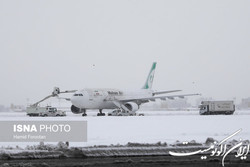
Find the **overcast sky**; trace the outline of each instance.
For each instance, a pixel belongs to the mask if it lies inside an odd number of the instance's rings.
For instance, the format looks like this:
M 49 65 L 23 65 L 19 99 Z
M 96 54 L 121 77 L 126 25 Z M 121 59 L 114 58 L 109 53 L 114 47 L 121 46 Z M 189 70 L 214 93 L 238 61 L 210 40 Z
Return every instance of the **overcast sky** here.
M 26 104 L 27 97 L 34 102 L 51 93 L 54 86 L 58 86 L 63 90 L 90 88 L 105 88 L 138 89 L 142 87 L 153 61 L 157 61 L 157 65 L 153 88 L 159 90 L 183 89 L 183 93 L 202 93 L 203 97 L 212 97 L 218 100 L 229 100 L 235 98 L 239 101 L 243 98 L 250 97 L 250 0 L 209 0 L 205 1 L 195 0 L 126 0 L 120 1 L 100 0 L 78 1 L 74 0 L 66 1 L 61 0 L 55 1 L 33 1 L 18 1 L 0 0 L 0 104 L 8 106 L 12 103 L 19 104 Z

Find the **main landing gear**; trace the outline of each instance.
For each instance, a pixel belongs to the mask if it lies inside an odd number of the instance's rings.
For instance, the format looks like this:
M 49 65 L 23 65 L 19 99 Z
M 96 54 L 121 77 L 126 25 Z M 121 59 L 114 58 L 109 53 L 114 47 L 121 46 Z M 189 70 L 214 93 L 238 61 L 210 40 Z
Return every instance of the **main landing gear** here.
M 86 111 L 86 109 L 81 109 L 81 112 L 83 112 L 82 116 L 87 116 Z
M 97 116 L 105 116 L 105 113 L 102 113 L 102 109 L 99 109 L 99 113 L 97 113 Z

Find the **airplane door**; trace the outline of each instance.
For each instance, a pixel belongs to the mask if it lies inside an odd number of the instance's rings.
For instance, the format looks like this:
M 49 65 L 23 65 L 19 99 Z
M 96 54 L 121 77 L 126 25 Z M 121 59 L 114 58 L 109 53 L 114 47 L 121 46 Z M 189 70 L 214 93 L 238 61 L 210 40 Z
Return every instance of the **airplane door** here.
M 99 100 L 103 98 L 103 92 L 101 91 L 94 91 L 94 98 L 97 100 Z
M 89 91 L 89 100 L 88 107 L 91 108 L 95 108 L 95 109 L 100 107 L 101 105 L 102 107 L 103 99 L 104 99 L 103 92 L 99 90 L 92 90 L 94 91 Z
M 96 104 L 96 105 L 99 109 L 102 105 L 103 106 L 104 95 L 103 91 L 102 91 L 98 90 L 100 91 L 95 91 L 94 94 L 94 100 Z
M 96 91 L 94 91 L 90 93 L 89 94 L 89 100 L 92 101 L 98 101 L 104 97 L 102 96 L 104 96 L 102 91 L 94 90 Z
M 92 92 L 87 93 L 89 94 L 89 101 L 93 101 L 94 99 L 94 93 Z

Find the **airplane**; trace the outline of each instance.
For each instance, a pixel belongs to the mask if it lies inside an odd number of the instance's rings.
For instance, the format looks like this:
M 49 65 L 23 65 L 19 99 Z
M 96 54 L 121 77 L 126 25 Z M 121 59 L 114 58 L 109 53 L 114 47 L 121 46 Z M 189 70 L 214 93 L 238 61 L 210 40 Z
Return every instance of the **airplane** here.
M 86 110 L 91 109 L 95 109 L 99 110 L 98 116 L 103 116 L 106 114 L 101 111 L 104 109 L 119 109 L 124 110 L 128 112 L 135 112 L 139 109 L 141 104 L 156 100 L 157 99 L 164 100 L 169 99 L 173 99 L 176 97 L 181 98 L 185 98 L 183 97 L 188 96 L 201 95 L 199 94 L 186 94 L 180 95 L 158 96 L 159 95 L 169 93 L 178 92 L 182 90 L 159 91 L 152 91 L 152 87 L 156 66 L 156 62 L 153 63 L 144 85 L 141 89 L 134 91 L 129 91 L 117 89 L 105 89 L 101 88 L 97 89 L 91 88 L 86 89 L 60 92 L 60 88 L 55 88 L 51 96 L 56 96 L 61 93 L 70 93 L 74 92 L 73 96 L 69 99 L 66 98 L 66 100 L 70 100 L 72 104 L 71 111 L 75 114 L 82 114 L 82 116 L 87 116 Z

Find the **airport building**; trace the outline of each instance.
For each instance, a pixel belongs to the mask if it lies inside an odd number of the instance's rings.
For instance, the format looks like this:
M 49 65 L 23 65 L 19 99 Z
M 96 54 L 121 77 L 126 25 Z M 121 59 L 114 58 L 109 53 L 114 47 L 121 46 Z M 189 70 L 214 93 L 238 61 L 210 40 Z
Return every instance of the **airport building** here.
M 250 109 L 250 97 L 248 98 L 246 98 L 242 99 L 241 104 L 238 106 L 242 109 Z

